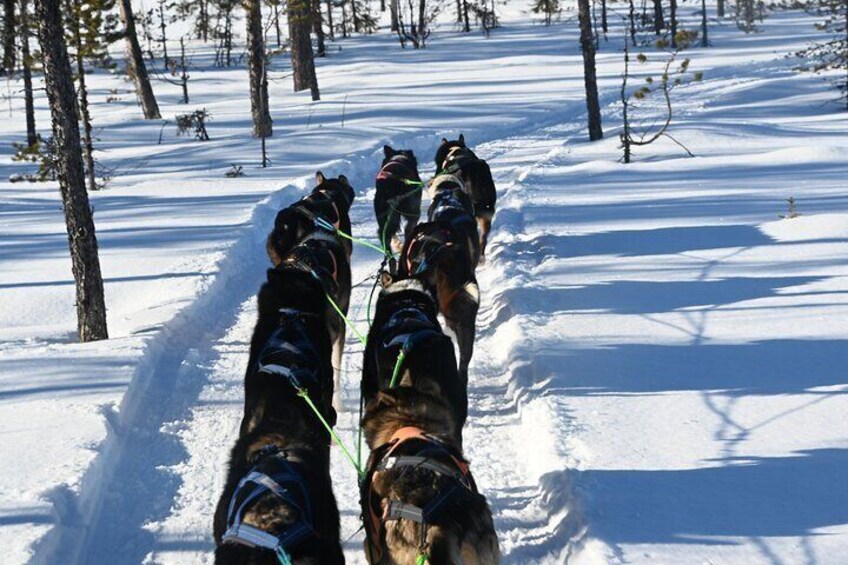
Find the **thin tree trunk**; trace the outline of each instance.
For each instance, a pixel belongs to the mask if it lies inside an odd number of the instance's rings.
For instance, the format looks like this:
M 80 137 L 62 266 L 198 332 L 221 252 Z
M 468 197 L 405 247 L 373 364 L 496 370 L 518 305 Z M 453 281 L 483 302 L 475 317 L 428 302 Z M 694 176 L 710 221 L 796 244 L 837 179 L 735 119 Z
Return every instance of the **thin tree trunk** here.
M 182 95 L 183 93 L 182 104 L 189 104 L 188 82 L 187 65 L 185 53 L 184 37 L 180 37 L 180 46 L 181 58 L 180 56 L 181 81 Z
M 665 24 L 664 20 L 662 2 L 661 0 L 653 0 L 654 16 L 654 30 L 656 35 L 660 35 L 661 31 L 665 28 Z
M 718 0 L 717 3 L 717 15 L 720 19 L 721 18 L 725 16 L 725 0 Z
M 361 24 L 358 16 L 357 9 L 356 0 L 348 0 L 350 4 L 351 10 L 352 19 L 353 27 L 354 32 L 359 33 L 361 29 Z
M 4 28 L 2 41 L 4 52 L 2 65 L 3 69 L 10 75 L 14 73 L 16 62 L 15 35 L 16 26 L 15 7 L 15 0 L 3 0 L 4 4 Z
M 677 0 L 669 0 L 670 12 L 670 25 L 671 43 L 672 47 L 677 48 L 677 18 L 676 16 Z
M 27 145 L 31 147 L 38 141 L 34 110 L 34 97 L 31 71 L 32 63 L 29 46 L 28 0 L 21 0 L 20 7 L 20 30 L 22 63 L 25 101 L 25 107 L 27 134 Z
M 326 0 L 327 21 L 328 27 L 328 31 L 329 39 L 333 42 L 335 38 L 334 35 L 333 8 L 333 4 L 332 0 Z
M 164 8 L 164 1 L 160 0 L 159 7 L 160 30 L 161 34 L 161 41 L 163 50 L 163 54 L 164 64 L 167 68 L 169 59 L 167 49 L 167 40 L 165 19 Z
M 150 83 L 136 31 L 135 23 L 130 0 L 120 0 L 120 13 L 125 32 L 127 59 L 127 70 L 129 75 L 134 81 L 145 119 L 161 119 L 160 112 Z
M 634 0 L 629 0 L 629 33 L 633 44 L 636 44 L 635 27 L 635 11 Z
M 589 0 L 578 0 L 578 15 L 580 31 L 580 41 L 584 64 L 584 77 L 588 115 L 588 126 L 590 140 L 594 141 L 604 138 L 601 124 L 601 117 L 598 96 L 595 62 L 595 47 L 592 35 L 592 30 Z
M 607 4 L 607 0 L 601 0 L 601 12 L 602 28 L 604 35 L 606 41 L 606 35 L 608 32 L 608 23 Z
M 426 35 L 426 0 L 419 0 L 418 9 L 419 7 L 419 13 L 418 32 L 420 45 L 421 49 L 425 47 Z
M 84 71 L 84 60 L 82 52 L 82 39 L 78 20 L 73 20 L 72 36 L 75 50 L 75 59 L 79 84 L 79 115 L 83 123 L 83 138 L 82 153 L 84 161 L 87 186 L 89 191 L 97 190 L 93 152 L 93 137 L 87 95 L 87 90 Z M 80 9 L 80 0 L 73 0 L 73 11 L 77 13 Z
M 467 0 L 462 0 L 463 29 L 463 31 L 467 33 L 470 32 L 469 13 Z
M 253 121 L 253 136 L 263 138 L 272 135 L 272 123 L 267 102 L 267 93 L 263 92 L 266 58 L 262 30 L 261 0 L 244 0 L 244 7 L 246 15 L 249 78 L 251 110 Z
M 317 53 L 314 55 L 318 57 L 323 57 L 326 55 L 325 36 L 323 28 L 323 24 L 321 10 L 321 4 L 320 0 L 311 0 L 313 9 L 313 28 L 317 41 Z
M 281 38 L 280 15 L 280 10 L 279 3 L 275 3 L 273 6 L 274 12 L 274 19 L 273 19 L 276 35 L 276 43 L 278 49 L 282 46 Z
M 310 36 L 311 18 L 311 0 L 288 0 L 288 11 L 290 46 L 295 92 L 311 89 L 313 101 L 320 99 L 314 62 L 314 58 Z
M 701 40 L 700 44 L 702 47 L 706 47 L 709 45 L 708 36 L 708 20 L 707 13 L 706 0 L 701 0 L 702 14 L 702 21 Z
M 390 11 L 391 25 L 390 29 L 393 33 L 398 31 L 398 18 L 399 0 L 390 0 Z
M 39 23 L 39 36 L 43 58 L 46 87 L 52 117 L 53 133 L 56 146 L 58 175 L 69 240 L 73 274 L 76 282 L 76 303 L 79 339 L 84 342 L 107 338 L 106 310 L 94 223 L 86 189 L 76 110 L 76 100 L 70 64 L 64 39 L 62 13 L 59 0 L 36 0 L 36 17 Z

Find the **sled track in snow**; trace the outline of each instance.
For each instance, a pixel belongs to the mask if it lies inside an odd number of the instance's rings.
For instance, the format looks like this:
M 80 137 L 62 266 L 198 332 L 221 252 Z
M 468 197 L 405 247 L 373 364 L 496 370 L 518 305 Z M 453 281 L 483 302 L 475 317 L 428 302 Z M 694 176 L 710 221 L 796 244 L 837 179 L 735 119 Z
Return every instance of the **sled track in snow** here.
M 208 379 L 208 369 L 219 356 L 214 347 L 236 321 L 243 303 L 252 301 L 267 263 L 263 243 L 277 210 L 300 195 L 312 176 L 291 182 L 259 203 L 243 230 L 219 262 L 217 272 L 195 300 L 167 323 L 147 344 L 118 413 L 107 413 L 108 433 L 76 494 L 61 489 L 50 494 L 57 513 L 57 526 L 40 541 L 32 563 L 145 563 L 158 548 L 155 533 L 145 526 L 167 519 L 182 481 L 176 467 L 186 463 L 187 451 L 172 427 L 191 419 L 191 410 Z M 494 325 L 503 322 L 509 304 L 493 304 L 490 287 L 495 269 L 483 267 L 481 278 L 484 296 L 478 326 L 478 342 L 469 394 L 472 407 L 465 439 L 474 471 L 496 514 L 496 523 L 506 550 L 528 535 L 538 550 L 541 540 L 564 545 L 581 532 L 570 509 L 570 496 L 557 485 L 551 487 L 515 474 L 515 454 L 511 426 L 521 425 L 521 400 L 532 386 L 519 385 L 511 367 L 504 375 L 502 366 L 489 363 L 486 345 Z M 498 166 L 498 158 L 526 144 L 516 131 L 535 132 L 581 110 L 579 100 L 543 120 L 492 132 L 496 140 L 474 144 L 493 164 L 502 202 L 508 201 L 510 187 L 528 171 Z M 346 410 L 338 424 L 344 438 L 353 438 L 362 347 L 348 332 L 344 369 L 344 398 Z M 354 476 L 341 458 L 335 456 L 333 473 L 343 519 L 343 536 L 349 536 L 358 529 L 358 495 Z M 346 172 L 355 187 L 371 186 L 377 150 L 325 165 L 328 171 Z M 429 171 L 434 135 L 420 133 L 387 140 L 394 145 L 413 148 L 419 156 L 423 175 Z M 370 237 L 375 228 L 371 203 L 360 191 L 352 214 L 356 235 Z M 499 234 L 520 224 L 520 213 L 505 207 L 493 233 L 491 256 L 496 265 L 501 246 Z M 353 279 L 356 283 L 375 271 L 380 261 L 365 249 L 354 253 Z M 366 300 L 371 285 L 365 284 L 354 291 L 351 310 L 364 330 L 365 307 L 357 310 Z M 540 516 L 528 522 L 515 515 L 540 496 L 558 506 L 539 506 Z M 348 541 L 345 549 L 352 563 L 361 558 L 361 533 Z M 182 550 L 204 552 L 211 550 L 210 541 L 186 542 Z M 543 556 L 517 545 L 520 551 L 511 554 L 521 560 Z M 221 456 L 225 457 L 230 445 L 220 445 Z M 467 131 L 474 142 L 478 132 Z M 546 157 L 560 155 L 557 148 Z M 500 430 L 493 442 L 492 430 Z M 217 499 L 217 491 L 207 495 Z

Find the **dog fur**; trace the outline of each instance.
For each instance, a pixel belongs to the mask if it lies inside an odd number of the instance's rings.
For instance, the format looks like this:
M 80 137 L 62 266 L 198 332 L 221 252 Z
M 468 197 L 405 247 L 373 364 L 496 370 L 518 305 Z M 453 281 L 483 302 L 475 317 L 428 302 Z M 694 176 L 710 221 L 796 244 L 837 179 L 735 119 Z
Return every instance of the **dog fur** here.
M 400 228 L 402 218 L 404 226 L 404 235 L 408 238 L 420 218 L 422 190 L 420 185 L 408 184 L 404 181 L 421 182 L 417 161 L 412 150 L 396 150 L 388 145 L 384 145 L 384 158 L 375 182 L 376 192 L 374 200 L 374 209 L 378 224 L 377 236 L 385 248 L 391 245 L 398 248 L 396 235 Z
M 458 139 L 450 141 L 444 138 L 436 152 L 435 161 L 437 176 L 445 167 L 445 162 L 450 154 L 454 153 L 462 179 L 466 186 L 472 199 L 479 230 L 480 252 L 484 258 L 492 221 L 495 213 L 497 193 L 489 165 L 485 160 L 478 158 L 474 152 L 466 146 L 464 136 L 460 134 Z
M 451 407 L 453 417 L 461 431 L 467 416 L 467 383 L 458 371 L 454 347 L 449 337 L 442 333 L 438 318 L 438 307 L 433 294 L 425 289 L 424 284 L 416 279 L 395 280 L 387 273 L 383 273 L 381 281 L 383 287 L 377 299 L 375 313 L 369 333 L 364 355 L 361 389 L 364 402 L 369 403 L 380 391 L 389 388 L 400 346 L 385 347 L 386 331 L 392 331 L 387 326 L 395 315 L 401 316 L 405 313 L 419 312 L 439 334 L 426 337 L 421 341 L 415 343 L 406 355 L 399 374 L 398 385 L 414 387 L 419 390 L 443 397 Z
M 286 378 L 258 372 L 258 356 L 280 322 L 280 308 L 297 309 L 302 324 L 320 359 L 317 383 L 308 388 L 310 396 L 329 422 L 335 423 L 335 413 L 331 405 L 333 383 L 330 362 L 330 336 L 323 320 L 326 298 L 319 282 L 305 272 L 288 269 L 272 269 L 258 295 L 259 317 L 251 343 L 250 358 L 245 379 L 245 411 L 238 440 L 232 449 L 226 483 L 216 509 L 213 530 L 216 543 L 216 563 L 220 565 L 271 565 L 279 563 L 274 554 L 268 550 L 221 542 L 226 528 L 229 503 L 241 479 L 254 466 L 257 453 L 268 446 L 274 446 L 290 454 L 289 458 L 308 470 L 302 475 L 308 490 L 313 510 L 313 526 L 317 534 L 296 545 L 290 552 L 294 563 L 308 565 L 345 563 L 339 537 L 339 513 L 332 490 L 329 469 L 329 435 Z M 243 516 L 244 522 L 275 535 L 298 519 L 296 511 L 283 501 L 267 493 L 258 498 Z
M 439 309 L 445 319 L 446 324 L 456 336 L 460 354 L 459 367 L 461 382 L 468 382 L 468 368 L 473 352 L 480 295 L 475 272 L 479 255 L 479 246 L 472 206 L 458 179 L 437 177 L 433 189 L 436 193 L 428 212 L 428 222 L 418 225 L 402 250 L 398 268 L 399 278 L 419 277 L 437 297 Z M 456 204 L 449 208 L 441 207 L 441 195 L 448 198 Z M 427 267 L 418 273 L 422 260 L 426 262 Z M 440 242 L 437 248 L 427 247 L 433 242 Z M 417 243 L 426 241 L 425 246 Z
M 354 192 L 347 178 L 343 174 L 336 178 L 327 178 L 319 170 L 316 174 L 316 185 L 310 194 L 279 212 L 275 219 L 274 226 L 267 240 L 266 249 L 272 264 L 276 266 L 292 247 L 308 235 L 320 229 L 309 216 L 316 215 L 334 224 L 346 234 L 350 234 L 351 226 L 349 211 L 354 199 Z M 352 243 L 336 234 L 349 259 L 352 253 Z
M 400 428 L 412 426 L 446 444 L 451 451 L 462 457 L 457 439 L 458 429 L 449 406 L 442 398 L 408 387 L 399 387 L 390 391 L 382 392 L 368 405 L 363 423 L 366 440 L 372 451 L 387 443 Z M 478 495 L 471 500 L 451 506 L 448 520 L 441 516 L 428 524 L 426 542 L 430 562 L 442 565 L 497 564 L 500 556 L 491 511 L 484 498 Z M 363 482 L 361 496 L 364 516 L 369 516 L 370 496 L 376 496 L 384 506 L 390 498 L 422 507 L 440 493 L 448 479 L 423 468 L 406 468 L 374 472 L 370 482 Z M 414 521 L 403 519 L 384 523 L 385 542 L 380 563 L 395 564 L 415 563 L 419 553 L 420 525 Z M 365 557 L 371 560 L 371 552 L 366 539 Z M 443 462 L 450 464 L 449 455 Z

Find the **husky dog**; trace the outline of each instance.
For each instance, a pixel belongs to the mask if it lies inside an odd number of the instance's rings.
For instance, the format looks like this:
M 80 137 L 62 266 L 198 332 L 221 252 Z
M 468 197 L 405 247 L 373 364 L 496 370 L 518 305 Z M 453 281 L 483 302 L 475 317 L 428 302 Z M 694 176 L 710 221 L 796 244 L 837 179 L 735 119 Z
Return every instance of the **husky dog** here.
M 404 233 L 407 239 L 417 223 L 420 216 L 422 185 L 417 166 L 417 161 L 412 150 L 396 150 L 386 144 L 383 149 L 384 153 L 384 160 L 375 181 L 376 191 L 374 202 L 374 209 L 378 224 L 378 237 L 385 249 L 391 245 L 396 249 L 401 248 L 396 236 L 403 218 L 404 222 Z
M 485 257 L 485 252 L 492 221 L 495 212 L 496 196 L 496 189 L 489 166 L 486 161 L 479 158 L 465 144 L 464 134 L 460 134 L 457 140 L 450 141 L 444 138 L 436 152 L 435 161 L 437 175 L 445 173 L 458 175 L 464 183 L 471 197 L 474 206 L 475 214 L 479 227 L 480 249 L 481 257 Z
M 316 174 L 316 185 L 310 194 L 279 212 L 275 219 L 274 227 L 267 239 L 266 249 L 272 264 L 277 265 L 293 246 L 307 236 L 318 231 L 332 231 L 346 250 L 349 259 L 352 252 L 352 245 L 350 241 L 338 236 L 337 229 L 350 235 L 351 227 L 349 213 L 354 197 L 354 192 L 347 178 L 343 174 L 336 178 L 327 178 L 319 170 Z
M 441 396 L 447 401 L 452 410 L 452 415 L 461 430 L 467 415 L 467 382 L 463 380 L 457 369 L 457 363 L 451 339 L 443 333 L 437 317 L 438 309 L 434 296 L 427 290 L 422 282 L 413 278 L 395 281 L 389 273 L 384 272 L 381 277 L 382 288 L 376 303 L 376 311 L 368 336 L 364 357 L 362 379 L 362 399 L 366 403 L 373 399 L 379 391 L 396 386 L 411 386 L 419 390 Z
M 339 536 L 339 513 L 332 491 L 329 470 L 329 435 L 300 394 L 307 394 L 330 425 L 335 423 L 335 412 L 331 405 L 333 382 L 330 360 L 330 336 L 324 320 L 327 296 L 320 282 L 304 271 L 283 267 L 269 270 L 268 281 L 259 292 L 259 319 L 252 338 L 250 359 L 245 379 L 245 411 L 238 440 L 232 450 L 226 484 L 215 512 L 216 564 L 279 564 L 285 556 L 293 563 L 314 565 L 344 563 Z
M 406 241 L 400 257 L 398 272 L 400 278 L 416 277 L 423 281 L 428 289 L 435 292 L 440 311 L 445 318 L 446 323 L 456 336 L 460 354 L 459 368 L 462 381 L 467 382 L 469 364 L 472 356 L 476 327 L 476 317 L 479 306 L 479 292 L 475 272 L 479 256 L 479 242 L 470 198 L 464 190 L 460 179 L 452 175 L 441 175 L 433 179 L 431 186 L 433 200 L 428 212 L 428 222 L 417 225 L 410 239 Z
M 458 428 L 447 403 L 441 397 L 404 386 L 380 393 L 368 406 L 362 423 L 367 443 L 371 449 L 366 478 L 361 484 L 361 502 L 366 534 L 365 551 L 369 564 L 404 564 L 426 562 L 440 565 L 495 564 L 499 563 L 499 551 L 491 511 L 485 499 L 479 492 L 458 444 Z

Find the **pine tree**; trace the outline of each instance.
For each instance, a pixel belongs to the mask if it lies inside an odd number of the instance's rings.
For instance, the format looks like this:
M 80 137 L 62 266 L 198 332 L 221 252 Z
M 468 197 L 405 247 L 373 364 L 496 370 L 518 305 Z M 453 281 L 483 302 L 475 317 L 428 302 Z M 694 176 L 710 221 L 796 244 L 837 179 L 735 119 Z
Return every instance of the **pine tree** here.
M 27 146 L 31 148 L 35 146 L 38 142 L 38 136 L 36 128 L 34 105 L 34 98 L 32 78 L 32 68 L 33 62 L 29 47 L 30 30 L 28 0 L 20 0 L 20 29 L 19 33 L 21 44 L 21 60 L 23 72 L 24 93 L 25 101 L 25 115 L 27 131 Z
M 584 78 L 588 116 L 588 122 L 589 136 L 591 141 L 602 139 L 603 135 L 597 85 L 597 81 L 595 61 L 595 42 L 593 36 L 589 0 L 578 0 L 578 15 L 580 31 L 580 42 L 584 65 Z
M 531 11 L 536 14 L 542 14 L 545 25 L 551 25 L 554 20 L 558 18 L 562 10 L 559 0 L 535 0 L 531 8 Z
M 9 74 L 13 74 L 16 66 L 16 48 L 15 46 L 16 26 L 15 0 L 3 0 L 4 6 L 4 21 L 2 41 L 4 51 L 3 53 L 2 70 Z
M 261 7 L 260 0 L 244 0 L 244 7 L 246 15 L 248 54 L 248 67 L 250 87 L 250 97 L 253 122 L 253 135 L 261 139 L 272 135 L 272 123 L 269 110 L 269 103 L 266 78 L 266 57 L 263 37 Z
M 150 82 L 136 31 L 134 16 L 130 0 L 120 0 L 120 10 L 121 20 L 124 27 L 124 34 L 126 42 L 127 62 L 127 71 L 130 77 L 135 82 L 136 92 L 142 107 L 145 119 L 161 119 L 158 106 Z
M 288 0 L 288 13 L 290 46 L 295 92 L 310 89 L 314 102 L 320 99 L 311 40 L 310 36 L 312 8 L 310 0 Z
M 79 339 L 84 342 L 107 338 L 106 312 L 95 228 L 86 189 L 79 134 L 79 125 L 76 114 L 77 103 L 63 30 L 62 9 L 58 0 L 35 0 L 36 16 L 43 60 L 47 94 L 51 111 L 58 161 L 58 176 L 69 240 L 73 272 L 76 284 L 76 303 Z
M 801 70 L 818 73 L 833 71 L 841 71 L 838 75 L 834 74 L 832 81 L 840 94 L 840 98 L 845 104 L 848 110 L 848 2 L 844 0 L 813 0 L 807 9 L 821 19 L 815 26 L 829 37 L 821 41 L 815 42 L 797 53 L 802 60 Z

